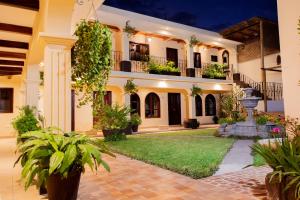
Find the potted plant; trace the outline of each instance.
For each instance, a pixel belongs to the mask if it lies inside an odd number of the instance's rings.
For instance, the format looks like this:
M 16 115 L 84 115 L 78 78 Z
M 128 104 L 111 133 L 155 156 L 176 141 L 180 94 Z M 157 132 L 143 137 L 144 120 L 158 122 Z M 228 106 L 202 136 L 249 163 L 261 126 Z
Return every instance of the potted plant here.
M 196 85 L 193 85 L 191 89 L 191 96 L 194 97 L 198 95 L 201 95 L 202 93 L 203 92 L 201 88 Z
M 101 155 L 103 153 L 114 156 L 100 140 L 95 138 L 89 138 L 88 136 L 74 133 L 63 133 L 56 129 L 50 128 L 34 131 L 25 133 L 20 137 L 26 141 L 18 146 L 19 152 L 21 153 L 15 164 L 20 162 L 22 165 L 22 172 L 21 176 L 25 183 L 25 190 L 31 185 L 37 184 L 39 186 L 46 182 L 49 200 L 76 200 L 77 196 L 81 173 L 84 173 L 86 164 L 93 170 L 97 170 L 102 165 L 107 171 L 111 170 L 104 160 L 102 160 Z
M 131 121 L 132 131 L 134 132 L 138 132 L 138 127 L 142 122 L 141 118 L 138 113 L 135 113 L 131 115 L 131 119 L 130 123 Z
M 130 38 L 137 33 L 136 28 L 130 25 L 130 21 L 128 21 L 130 20 L 126 21 L 126 24 L 123 30 L 123 31 L 127 33 L 128 38 Z
M 181 74 L 180 69 L 176 67 L 174 62 L 170 61 L 168 61 L 165 65 L 159 64 L 158 64 L 152 60 L 150 60 L 147 67 L 146 71 L 147 71 L 151 74 L 171 75 L 176 76 L 180 76 Z
M 213 64 L 211 64 L 204 69 L 202 76 L 202 78 L 217 79 L 226 80 L 226 74 L 224 72 L 224 65 L 215 63 Z
M 267 175 L 265 181 L 268 194 L 270 200 L 296 200 L 300 199 L 300 159 L 299 161 L 300 153 L 300 140 L 299 127 L 298 120 L 293 120 L 287 119 L 284 123 L 279 125 L 284 125 L 284 132 L 280 133 L 277 131 L 273 131 L 282 136 L 282 138 L 275 138 L 267 144 L 262 144 L 256 143 L 252 148 L 253 152 L 263 157 L 266 162 L 274 171 L 268 174 Z M 289 135 L 285 133 L 288 131 Z
M 137 86 L 133 81 L 133 79 L 129 79 L 124 86 L 124 90 L 126 94 L 133 94 L 138 92 L 138 90 Z
M 194 35 L 193 34 L 190 38 L 190 47 L 194 47 L 196 45 L 200 43 L 200 40 Z
M 98 127 L 102 129 L 103 134 L 107 141 L 108 140 L 121 140 L 126 138 L 125 134 L 131 134 L 131 129 L 130 122 L 128 118 L 129 115 L 131 110 L 127 107 L 125 106 L 121 106 L 117 104 L 115 104 L 111 106 L 108 105 L 103 107 L 103 111 L 102 112 L 100 117 L 99 115 L 99 120 L 97 124 Z

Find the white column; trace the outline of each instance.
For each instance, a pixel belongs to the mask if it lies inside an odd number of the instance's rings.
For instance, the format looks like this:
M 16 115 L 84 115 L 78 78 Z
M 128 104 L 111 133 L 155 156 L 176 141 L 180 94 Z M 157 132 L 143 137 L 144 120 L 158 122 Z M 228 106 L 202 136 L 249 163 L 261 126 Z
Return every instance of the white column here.
M 187 68 L 194 68 L 194 47 L 192 47 L 188 44 L 186 45 L 187 53 Z
M 130 39 L 129 39 L 127 34 L 126 32 L 122 32 L 122 60 L 125 61 L 129 61 L 129 43 Z
M 40 76 L 39 71 L 39 65 L 37 64 L 33 64 L 35 65 L 28 65 L 27 68 L 26 72 L 25 89 L 26 90 L 25 95 L 25 104 L 30 106 L 35 107 L 38 109 L 39 95 Z
M 196 118 L 196 112 L 195 108 L 196 110 L 195 103 L 195 97 L 193 97 L 190 95 L 188 95 L 188 102 L 189 108 L 188 106 L 189 110 L 189 119 L 194 118 Z
M 130 107 L 130 94 L 127 94 L 126 92 L 124 99 L 124 106 L 126 106 Z
M 70 131 L 71 127 L 71 61 L 70 48 L 64 45 L 46 44 L 44 52 L 44 61 L 45 65 L 44 70 L 44 114 L 46 127 L 51 126 L 57 127 L 65 131 Z

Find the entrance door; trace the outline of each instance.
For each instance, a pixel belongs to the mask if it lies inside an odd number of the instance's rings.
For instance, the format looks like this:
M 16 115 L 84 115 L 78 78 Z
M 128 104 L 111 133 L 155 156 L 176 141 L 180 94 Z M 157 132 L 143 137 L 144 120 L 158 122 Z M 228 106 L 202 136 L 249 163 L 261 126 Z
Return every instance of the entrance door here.
M 75 91 L 73 90 L 71 90 L 71 131 L 75 131 Z
M 181 123 L 181 102 L 180 93 L 168 93 L 168 109 L 169 121 L 169 125 L 180 125 Z
M 174 62 L 176 67 L 178 67 L 178 50 L 173 48 L 166 48 L 167 61 L 171 61 Z

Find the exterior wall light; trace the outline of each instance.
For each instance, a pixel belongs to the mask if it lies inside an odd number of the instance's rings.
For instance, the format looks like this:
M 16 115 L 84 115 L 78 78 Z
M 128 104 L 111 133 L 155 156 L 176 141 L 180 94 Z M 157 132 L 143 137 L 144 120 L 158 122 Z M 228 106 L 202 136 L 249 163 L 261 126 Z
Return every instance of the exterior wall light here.
M 215 84 L 213 88 L 215 89 L 213 90 L 222 90 L 222 86 L 219 84 Z
M 167 88 L 167 84 L 166 81 L 159 81 L 158 83 L 158 87 L 161 88 Z

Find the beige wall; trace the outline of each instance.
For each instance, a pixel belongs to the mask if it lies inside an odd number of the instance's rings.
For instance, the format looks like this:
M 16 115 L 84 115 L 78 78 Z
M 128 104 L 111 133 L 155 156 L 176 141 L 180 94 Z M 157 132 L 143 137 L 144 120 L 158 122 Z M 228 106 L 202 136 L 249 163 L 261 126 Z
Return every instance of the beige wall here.
M 238 71 L 243 74 L 247 76 L 253 80 L 257 82 L 261 82 L 262 80 L 262 72 L 260 68 L 261 68 L 260 59 L 255 59 L 249 61 L 238 63 Z M 282 74 L 279 72 L 277 72 L 267 71 L 267 82 L 276 82 L 281 83 L 282 81 Z M 277 65 L 276 60 L 278 54 L 276 53 L 277 54 L 273 54 L 266 56 L 265 57 L 265 67 L 268 68 L 273 67 Z
M 14 90 L 13 113 L 0 113 L 0 138 L 3 137 L 10 137 L 16 135 L 16 133 L 11 124 L 12 120 L 17 116 L 19 112 L 19 108 L 23 106 L 24 98 L 24 92 L 21 88 L 21 86 L 22 80 L 20 75 L 15 75 L 17 76 L 12 76 L 11 80 L 10 78 L 9 80 L 7 76 L 0 76 L 0 88 L 13 88 Z
M 298 25 L 298 20 L 300 16 L 300 0 L 278 0 L 279 31 L 280 35 L 280 41 L 282 62 L 283 76 L 283 92 L 285 112 L 286 116 L 296 117 L 300 118 L 300 94 L 299 96 L 300 88 L 299 82 L 300 78 L 300 36 L 297 29 Z

